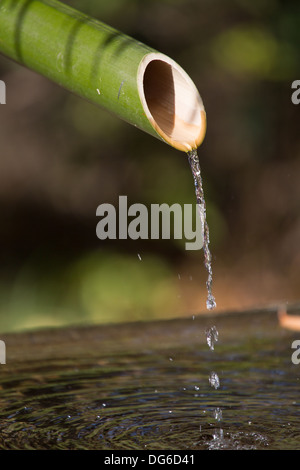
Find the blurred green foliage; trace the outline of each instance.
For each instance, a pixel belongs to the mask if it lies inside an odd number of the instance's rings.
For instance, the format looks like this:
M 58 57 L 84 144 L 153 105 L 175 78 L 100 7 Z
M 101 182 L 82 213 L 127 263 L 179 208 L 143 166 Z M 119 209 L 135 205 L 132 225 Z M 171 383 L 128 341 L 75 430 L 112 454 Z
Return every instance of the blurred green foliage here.
M 172 315 L 178 301 L 176 291 L 176 285 L 171 279 L 171 271 L 162 260 L 154 256 L 132 256 L 124 254 L 116 254 L 108 250 L 107 252 L 100 251 L 90 253 L 68 265 L 64 264 L 59 270 L 57 263 L 39 273 L 34 262 L 22 267 L 15 279 L 13 287 L 7 291 L 3 287 L 1 293 L 1 326 L 6 331 L 27 329 L 39 326 L 61 326 L 69 323 L 84 324 L 102 321 L 107 323 L 131 320 L 145 320 L 159 318 L 162 310 L 167 315 Z M 143 262 L 144 268 L 139 267 Z
M 175 241 L 156 243 L 120 241 L 104 244 L 96 238 L 96 207 L 104 201 L 117 205 L 119 195 L 128 195 L 129 203 L 194 203 L 193 182 L 185 155 L 171 148 L 0 56 L 0 76 L 7 84 L 7 105 L 0 107 L 0 131 L 1 147 L 0 170 L 1 249 L 0 268 L 0 332 L 39 326 L 63 325 L 71 323 L 110 322 L 164 318 L 186 313 L 186 303 L 178 286 L 178 273 L 182 270 L 199 274 L 200 283 L 195 277 L 193 294 L 199 309 L 205 304 L 205 275 L 201 253 L 186 252 L 181 244 Z M 109 0 L 67 0 L 68 4 L 144 42 L 170 56 L 182 65 L 196 83 L 205 104 L 208 120 L 207 136 L 199 151 L 205 190 L 216 281 L 221 287 L 225 280 L 217 269 L 225 266 L 228 277 L 242 271 L 254 305 L 257 301 L 247 280 L 249 272 L 264 279 L 264 269 L 278 277 L 284 271 L 295 293 L 299 292 L 298 270 L 300 261 L 298 252 L 300 199 L 298 177 L 300 168 L 299 111 L 290 101 L 292 81 L 300 78 L 299 64 L 300 36 L 300 2 L 290 0 Z M 258 280 L 257 292 L 266 291 L 268 301 L 275 301 L 277 293 Z M 219 306 L 226 300 L 216 297 Z M 237 296 L 232 283 L 232 298 Z M 226 287 L 219 292 L 228 294 Z
M 298 52 L 295 47 L 288 42 L 278 40 L 268 29 L 263 29 L 256 26 L 239 26 L 230 29 L 219 35 L 213 45 L 213 55 L 217 63 L 223 68 L 236 75 L 241 74 L 247 77 L 251 80 L 254 77 L 261 79 L 277 80 L 288 79 L 294 76 L 298 63 Z

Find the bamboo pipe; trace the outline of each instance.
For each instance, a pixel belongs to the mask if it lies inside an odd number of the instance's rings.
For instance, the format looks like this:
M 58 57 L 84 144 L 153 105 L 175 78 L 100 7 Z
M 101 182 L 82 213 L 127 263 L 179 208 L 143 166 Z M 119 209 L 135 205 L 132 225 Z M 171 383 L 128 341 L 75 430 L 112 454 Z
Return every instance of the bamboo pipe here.
M 178 64 L 168 57 L 118 31 L 55 0 L 0 0 L 0 52 L 12 59 L 48 78 L 74 93 L 112 112 L 126 121 L 160 139 L 177 149 L 186 152 L 198 147 L 204 139 L 206 128 L 206 116 L 202 100 L 194 84 L 188 75 Z

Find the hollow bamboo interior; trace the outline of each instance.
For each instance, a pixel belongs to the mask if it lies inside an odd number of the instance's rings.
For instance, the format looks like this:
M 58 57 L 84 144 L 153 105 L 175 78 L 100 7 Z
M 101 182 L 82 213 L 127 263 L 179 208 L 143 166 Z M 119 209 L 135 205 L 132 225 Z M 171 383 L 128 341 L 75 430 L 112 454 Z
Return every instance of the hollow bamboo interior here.
M 141 62 L 138 72 L 138 88 L 141 101 L 146 115 L 152 125 L 156 131 L 167 143 L 176 148 L 183 151 L 188 151 L 199 146 L 204 138 L 206 130 L 206 115 L 201 97 L 196 87 L 191 79 L 185 71 L 174 61 L 163 54 L 154 52 L 146 55 Z

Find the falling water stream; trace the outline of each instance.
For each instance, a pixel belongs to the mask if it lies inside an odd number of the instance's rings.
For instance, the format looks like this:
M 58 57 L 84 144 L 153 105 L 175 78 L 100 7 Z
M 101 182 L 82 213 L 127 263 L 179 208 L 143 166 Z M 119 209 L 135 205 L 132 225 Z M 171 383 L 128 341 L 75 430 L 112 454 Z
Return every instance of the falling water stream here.
M 212 293 L 212 283 L 213 279 L 212 266 L 212 260 L 211 253 L 209 247 L 210 240 L 209 235 L 209 229 L 208 224 L 206 218 L 206 206 L 203 188 L 201 173 L 198 155 L 196 149 L 193 149 L 187 153 L 189 163 L 191 168 L 194 181 L 197 205 L 199 210 L 200 218 L 202 224 L 203 230 L 203 241 L 204 263 L 208 273 L 208 278 L 206 283 L 207 289 L 207 300 L 206 304 L 208 310 L 213 310 L 216 306 L 216 302 L 214 297 Z
M 210 241 L 209 232 L 209 228 L 206 217 L 206 206 L 204 194 L 203 185 L 199 160 L 197 149 L 193 149 L 187 153 L 188 158 L 194 180 L 195 192 L 202 228 L 204 262 L 208 275 L 206 283 L 207 289 L 207 300 L 206 305 L 208 310 L 213 310 L 216 306 L 216 302 L 212 292 L 213 273 L 212 270 L 212 256 L 209 247 Z M 211 351 L 213 351 L 219 335 L 217 328 L 214 326 L 205 330 L 207 343 Z M 209 382 L 210 386 L 217 390 L 220 386 L 220 380 L 218 374 L 214 371 L 210 371 L 209 378 Z M 213 415 L 217 422 L 222 420 L 222 409 L 218 407 L 214 409 Z M 215 431 L 214 438 L 222 440 L 223 438 L 223 430 L 221 429 Z

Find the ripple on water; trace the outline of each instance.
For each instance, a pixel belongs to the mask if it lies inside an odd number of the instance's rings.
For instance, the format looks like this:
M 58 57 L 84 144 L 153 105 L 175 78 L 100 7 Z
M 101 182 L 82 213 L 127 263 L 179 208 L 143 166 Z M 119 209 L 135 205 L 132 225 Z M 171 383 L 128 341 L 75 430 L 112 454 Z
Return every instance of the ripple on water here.
M 17 336 L 14 344 L 7 338 L 8 363 L 1 369 L 0 384 L 0 449 L 155 449 L 159 450 L 200 449 L 299 449 L 298 434 L 299 412 L 299 376 L 297 367 L 290 362 L 291 336 L 277 331 L 272 320 L 266 323 L 264 336 L 261 328 L 252 328 L 254 317 L 236 320 L 229 317 L 218 321 L 218 330 L 222 332 L 222 340 L 214 354 L 207 350 L 206 338 L 200 335 L 206 327 L 201 319 L 159 323 L 85 329 L 68 337 L 68 331 L 61 332 L 61 341 L 53 331 L 46 339 L 52 346 L 47 349 L 37 332 L 32 336 Z M 222 375 L 222 387 L 217 387 L 217 374 L 211 376 L 214 391 L 207 379 L 209 373 L 217 369 Z M 232 324 L 236 325 L 236 332 L 232 333 Z M 9 362 L 10 353 L 14 360 Z M 20 340 L 23 346 L 19 352 Z M 204 338 L 200 345 L 199 338 Z

